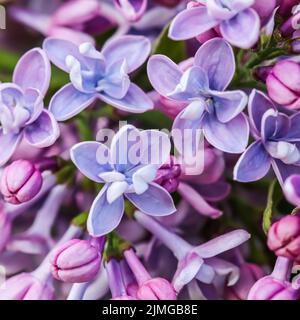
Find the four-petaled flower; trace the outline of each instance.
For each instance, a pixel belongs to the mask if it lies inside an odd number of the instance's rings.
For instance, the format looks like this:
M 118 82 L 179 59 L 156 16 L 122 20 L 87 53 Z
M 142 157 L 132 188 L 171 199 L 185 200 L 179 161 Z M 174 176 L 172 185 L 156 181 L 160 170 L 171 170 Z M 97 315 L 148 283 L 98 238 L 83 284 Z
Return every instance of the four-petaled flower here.
M 94 236 L 98 236 L 106 234 L 116 228 L 119 224 L 123 215 L 124 209 L 124 196 L 140 210 L 147 214 L 155 216 L 162 216 L 171 214 L 176 210 L 174 206 L 172 198 L 166 190 L 154 182 L 158 168 L 168 159 L 171 145 L 168 136 L 164 133 L 154 130 L 149 130 L 141 131 L 130 125 L 126 125 L 119 130 L 112 140 L 110 149 L 103 144 L 98 142 L 83 142 L 76 145 L 71 149 L 71 156 L 72 160 L 81 172 L 90 179 L 96 182 L 105 184 L 94 201 L 90 211 L 87 224 L 89 233 Z
M 149 97 L 136 85 L 131 82 L 128 74 L 140 67 L 145 61 L 150 53 L 151 45 L 150 41 L 146 37 L 140 36 L 133 36 L 127 35 L 110 41 L 105 44 L 101 52 L 97 51 L 91 43 L 83 43 L 78 46 L 68 41 L 59 39 L 51 38 L 46 39 L 43 46 L 48 55 L 50 60 L 59 68 L 69 73 L 71 82 L 59 90 L 51 99 L 49 108 L 58 121 L 68 120 L 92 104 L 95 100 L 99 99 L 120 109 L 128 112 L 141 113 L 153 108 L 153 104 Z
M 272 166 L 275 173 L 281 185 L 290 175 L 300 173 L 300 131 L 299 127 L 300 113 L 296 113 L 291 116 L 278 112 L 269 98 L 261 92 L 253 90 L 249 98 L 249 104 L 248 108 L 250 121 L 253 135 L 256 141 L 250 145 L 240 158 L 234 169 L 234 179 L 243 182 L 255 181 L 264 177 Z
M 40 148 L 47 147 L 53 144 L 59 136 L 59 127 L 53 116 L 48 111 L 44 109 L 43 99 L 49 86 L 51 73 L 50 64 L 44 51 L 38 48 L 34 48 L 22 56 L 14 70 L 12 83 L 0 83 L 0 144 L 1 148 L 0 157 L 0 166 L 4 165 L 11 157 L 19 144 L 23 138 L 32 146 Z
M 173 100 L 190 103 L 176 118 L 173 125 L 173 129 L 180 130 L 182 139 L 174 139 L 175 146 L 180 153 L 184 154 L 184 149 L 193 146 L 193 155 L 195 155 L 197 146 L 196 138 L 198 135 L 198 130 L 203 129 L 204 135 L 211 145 L 223 151 L 231 153 L 240 153 L 244 151 L 247 145 L 249 133 L 249 126 L 246 118 L 242 111 L 245 107 L 247 103 L 247 96 L 244 92 L 239 90 L 231 91 L 224 91 L 231 81 L 235 71 L 235 63 L 232 49 L 228 43 L 224 39 L 217 38 L 206 42 L 196 53 L 193 66 L 184 72 L 171 60 L 167 57 L 162 55 L 155 55 L 150 58 L 148 64 L 148 74 L 150 81 L 153 86 L 161 95 Z M 188 131 L 194 134 L 184 134 Z
M 175 40 L 183 40 L 195 37 L 204 33 L 215 27 L 219 27 L 219 31 L 225 40 L 235 46 L 246 49 L 250 48 L 259 40 L 260 24 L 260 18 L 256 11 L 250 7 L 254 4 L 255 0 L 196 0 L 199 2 L 199 6 L 191 7 L 184 10 L 175 17 L 170 26 L 169 37 Z

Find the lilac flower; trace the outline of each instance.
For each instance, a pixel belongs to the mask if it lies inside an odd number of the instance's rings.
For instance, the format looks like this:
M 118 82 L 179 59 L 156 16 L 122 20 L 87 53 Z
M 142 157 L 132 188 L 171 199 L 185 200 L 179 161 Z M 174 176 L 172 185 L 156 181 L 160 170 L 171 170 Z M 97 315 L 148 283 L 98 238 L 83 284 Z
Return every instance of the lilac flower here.
M 255 0 L 214 0 L 202 1 L 198 0 L 199 6 L 186 9 L 181 12 L 175 17 L 170 26 L 169 33 L 169 37 L 175 40 L 183 40 L 195 37 L 210 30 L 218 26 L 221 34 L 228 42 L 235 46 L 246 49 L 250 48 L 259 40 L 260 22 L 260 18 L 256 11 L 250 7 L 254 4 Z M 200 4 L 204 2 L 204 5 Z
M 124 209 L 124 196 L 142 211 L 149 215 L 160 216 L 168 215 L 172 213 L 176 210 L 174 206 L 172 198 L 166 190 L 153 182 L 156 176 L 157 170 L 160 165 L 165 162 L 169 155 L 170 149 L 170 142 L 166 134 L 153 130 L 147 130 L 140 132 L 133 126 L 127 125 L 120 129 L 114 137 L 112 141 L 110 150 L 103 144 L 96 142 L 83 142 L 76 145 L 71 149 L 71 158 L 80 171 L 87 177 L 96 182 L 105 184 L 94 201 L 91 208 L 87 224 L 89 233 L 94 236 L 101 236 L 115 229 L 119 224 L 123 215 Z M 163 147 L 152 144 L 155 139 L 156 143 L 160 138 L 164 146 Z M 153 164 L 149 164 L 149 155 L 155 157 Z M 134 159 L 133 153 L 137 152 L 138 149 L 140 156 Z
M 59 90 L 51 99 L 49 108 L 58 121 L 63 121 L 71 118 L 92 104 L 95 100 L 99 99 L 120 109 L 128 112 L 141 113 L 153 108 L 152 101 L 148 97 L 140 88 L 131 82 L 128 74 L 134 71 L 144 63 L 150 52 L 151 46 L 150 41 L 146 38 L 142 36 L 124 36 L 117 39 L 112 40 L 105 44 L 101 52 L 97 51 L 91 43 L 84 43 L 78 46 L 65 40 L 50 38 L 46 39 L 43 46 L 50 59 L 56 66 L 69 73 L 71 82 Z
M 195 247 L 190 244 L 175 234 L 166 229 L 155 220 L 148 217 L 140 212 L 136 211 L 135 216 L 138 222 L 159 239 L 165 245 L 171 250 L 178 260 L 177 270 L 173 280 L 174 287 L 178 292 L 187 284 L 195 278 L 206 284 L 212 284 L 218 274 L 219 275 L 228 276 L 228 285 L 232 285 L 235 284 L 239 277 L 239 273 L 237 269 L 232 266 L 232 264 L 216 256 L 224 252 L 234 248 L 240 245 L 249 239 L 250 235 L 245 230 L 237 230 L 227 233 L 199 246 Z
M 153 87 L 162 95 L 175 101 L 188 102 L 189 104 L 176 118 L 172 128 L 181 131 L 183 140 L 179 139 L 174 139 L 175 146 L 181 154 L 184 146 L 193 146 L 193 155 L 196 151 L 195 140 L 197 135 L 197 131 L 202 129 L 206 138 L 211 145 L 223 151 L 231 153 L 240 153 L 244 151 L 247 145 L 249 132 L 249 126 L 246 118 L 242 111 L 246 105 L 247 101 L 247 95 L 242 91 L 224 91 L 232 79 L 235 71 L 235 63 L 232 49 L 228 43 L 222 39 L 216 38 L 205 43 L 197 52 L 195 56 L 194 65 L 183 73 L 178 66 L 167 57 L 162 55 L 155 55 L 150 58 L 148 64 L 148 76 Z M 193 132 L 193 135 L 184 135 L 185 131 Z
M 0 83 L 0 143 L 1 147 L 0 160 L 0 166 L 4 165 L 11 157 L 22 139 L 34 147 L 41 148 L 47 147 L 53 144 L 59 136 L 59 129 L 57 124 L 51 113 L 44 109 L 43 100 L 49 85 L 50 79 L 50 64 L 44 52 L 38 48 L 34 48 L 22 56 L 15 68 L 13 75 L 13 83 Z
M 300 135 L 298 123 L 300 114 L 297 113 L 291 116 L 278 112 L 269 98 L 261 92 L 253 90 L 249 99 L 249 112 L 250 122 L 253 129 L 253 135 L 256 141 L 250 145 L 240 158 L 237 163 L 234 169 L 234 179 L 238 181 L 245 182 L 255 181 L 264 177 L 272 166 L 275 173 L 281 185 L 290 175 L 300 173 L 300 154 L 299 147 Z

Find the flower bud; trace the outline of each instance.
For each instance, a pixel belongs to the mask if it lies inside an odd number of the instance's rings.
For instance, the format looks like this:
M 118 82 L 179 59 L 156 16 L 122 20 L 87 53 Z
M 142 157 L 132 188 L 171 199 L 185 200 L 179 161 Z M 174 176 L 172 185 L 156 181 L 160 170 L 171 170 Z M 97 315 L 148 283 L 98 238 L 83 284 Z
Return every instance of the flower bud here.
M 137 298 L 140 300 L 176 300 L 176 293 L 171 283 L 165 279 L 161 278 L 153 278 L 143 283 L 139 288 L 137 292 Z
M 1 178 L 1 191 L 4 197 L 5 201 L 9 202 L 13 204 L 18 204 L 26 202 L 34 198 L 41 189 L 43 180 L 40 172 L 30 161 L 24 160 L 17 160 L 5 168 Z
M 232 286 L 226 287 L 225 291 L 225 295 L 226 299 L 233 300 L 247 300 L 248 295 L 251 288 L 256 282 L 258 280 L 264 276 L 264 271 L 258 266 L 254 264 L 249 263 L 245 263 L 241 265 L 240 270 L 240 276 L 238 281 Z
M 97 274 L 99 270 L 101 261 L 101 255 L 98 248 L 92 245 L 89 241 L 85 240 L 73 239 L 63 244 L 52 250 L 49 258 L 50 260 L 52 272 L 53 277 L 60 281 L 72 283 L 76 283 L 87 282 L 93 280 Z
M 46 282 L 42 281 L 38 278 L 32 274 L 28 273 L 22 273 L 11 278 L 4 282 L 0 288 L 0 300 L 52 300 L 54 297 L 54 291 L 52 287 Z
M 292 12 L 292 10 L 294 6 L 299 4 L 299 0 L 279 0 L 279 8 L 278 12 L 283 16 L 290 16 Z
M 169 8 L 177 6 L 181 1 L 182 0 L 154 0 L 154 2 L 158 4 L 166 7 L 171 7 Z
M 258 14 L 261 20 L 263 25 L 267 22 L 269 18 L 272 14 L 276 6 L 276 0 L 260 1 L 262 0 L 255 0 L 255 2 L 252 7 Z
M 270 229 L 268 233 L 268 239 L 267 243 L 269 248 L 278 256 L 285 257 L 292 260 L 300 261 L 300 217 L 297 215 L 288 215 L 273 224 Z
M 300 186 L 300 175 L 296 174 L 290 176 L 285 180 L 284 184 L 283 189 L 286 199 L 292 204 L 296 206 L 300 206 L 300 192 L 299 194 Z
M 298 300 L 300 296 L 300 291 L 293 288 L 291 283 L 287 281 L 278 280 L 271 276 L 267 276 L 257 281 L 251 289 L 248 296 L 248 300 Z
M 266 81 L 268 93 L 271 99 L 272 99 L 277 103 L 286 107 L 290 109 L 300 109 L 300 65 L 293 61 L 283 60 L 285 61 L 280 61 L 274 66 L 272 70 L 268 76 Z
M 180 173 L 181 175 L 181 170 L 180 165 L 176 163 L 176 161 L 175 157 L 171 156 L 168 162 L 164 164 L 158 169 L 157 174 L 155 180 L 156 183 L 160 185 L 164 188 L 169 192 L 171 193 L 176 191 L 179 183 Z

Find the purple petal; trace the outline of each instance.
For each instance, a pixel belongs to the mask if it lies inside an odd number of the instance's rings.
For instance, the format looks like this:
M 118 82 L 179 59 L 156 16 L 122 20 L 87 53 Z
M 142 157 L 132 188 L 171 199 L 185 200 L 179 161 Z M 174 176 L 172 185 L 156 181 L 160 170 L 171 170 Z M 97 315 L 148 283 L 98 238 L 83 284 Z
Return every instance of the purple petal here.
M 153 55 L 148 62 L 147 69 L 148 77 L 154 89 L 161 95 L 166 96 L 175 90 L 176 86 L 180 83 L 181 78 L 183 74 L 179 68 L 172 60 L 167 57 L 163 55 Z
M 216 256 L 224 252 L 232 249 L 237 247 L 248 240 L 251 237 L 249 233 L 241 229 L 240 229 L 225 234 L 211 240 L 201 245 L 194 248 L 193 251 L 195 252 L 203 258 L 211 258 Z
M 197 36 L 203 33 L 216 26 L 219 23 L 209 15 L 205 7 L 196 7 L 188 9 L 182 11 L 175 17 L 171 23 L 169 31 L 169 37 L 174 40 L 184 40 L 192 38 Z
M 263 145 L 261 141 L 256 141 L 248 147 L 240 158 L 235 166 L 234 171 L 234 180 L 245 182 L 255 181 L 260 179 L 264 177 L 268 172 L 270 168 L 271 160 Z
M 36 121 L 29 125 L 24 129 L 24 137 L 30 145 L 40 148 L 44 148 L 53 145 L 58 138 L 60 133 L 59 127 L 56 121 L 51 113 L 46 110 L 43 110 L 39 117 L 38 117 Z
M 146 60 L 150 53 L 151 49 L 151 44 L 149 40 L 144 36 L 140 36 L 126 35 L 112 40 L 107 42 L 102 49 L 102 53 L 106 59 L 109 65 L 113 64 L 121 59 L 125 59 L 128 67 L 128 74 L 140 67 Z
M 176 86 L 175 90 L 169 93 L 167 97 L 174 100 L 182 101 L 186 101 L 199 96 L 199 92 L 208 92 L 209 83 L 206 72 L 197 66 L 193 66 L 186 71 L 184 73 L 180 80 L 180 83 Z
M 283 189 L 286 199 L 295 206 L 299 207 L 300 205 L 300 174 L 293 174 L 286 179 L 284 183 Z
M 204 134 L 209 143 L 219 150 L 230 153 L 240 153 L 244 151 L 247 146 L 249 135 L 249 126 L 246 118 L 244 114 L 240 113 L 239 115 L 230 121 L 224 124 L 218 121 L 216 117 L 212 115 L 206 114 L 202 121 L 203 125 Z
M 83 93 L 74 88 L 73 84 L 67 84 L 58 91 L 52 98 L 49 106 L 49 110 L 54 116 L 57 121 L 64 121 L 69 119 L 76 115 L 93 103 L 96 99 L 96 95 Z
M 110 153 L 109 149 L 105 145 L 98 142 L 81 142 L 72 147 L 70 151 L 71 158 L 74 163 L 81 172 L 90 179 L 101 184 L 103 181 L 99 176 L 101 173 L 113 170 L 109 163 Z
M 44 51 L 38 48 L 34 48 L 23 55 L 17 64 L 14 71 L 13 76 L 13 82 L 20 86 L 24 90 L 31 88 L 39 90 L 42 95 L 45 95 L 48 89 L 50 82 L 51 71 L 50 67 L 50 63 Z
M 236 91 L 216 92 L 212 90 L 213 99 L 216 115 L 219 121 L 223 123 L 227 123 L 234 118 L 240 113 L 241 113 L 246 106 L 247 102 L 247 95 L 243 91 L 237 90 Z
M 220 31 L 223 37 L 231 44 L 240 48 L 247 49 L 251 48 L 257 42 L 259 38 L 260 26 L 260 19 L 257 13 L 252 9 L 247 9 L 240 12 L 231 19 L 226 21 L 223 21 L 220 25 Z
M 192 254 L 187 254 L 183 259 L 179 261 L 176 272 L 173 278 L 172 282 L 173 286 L 176 291 L 176 292 L 180 292 L 185 285 L 186 285 L 194 279 L 199 271 L 204 262 L 202 258 L 198 255 L 195 253 L 190 253 Z
M 107 186 L 104 186 L 94 201 L 91 207 L 87 223 L 87 228 L 90 235 L 97 237 L 104 235 L 114 230 L 119 224 L 122 218 L 124 211 L 124 200 L 123 196 L 121 196 L 111 203 L 108 203 L 107 198 Z
M 69 72 L 69 68 L 66 63 L 66 58 L 70 55 L 77 59 L 80 63 L 83 59 L 83 57 L 80 53 L 78 47 L 73 43 L 69 41 L 55 38 L 46 38 L 43 44 L 43 48 L 47 54 L 47 55 L 51 62 L 59 68 L 67 72 Z
M 209 201 L 216 202 L 220 201 L 224 199 L 230 194 L 231 188 L 230 184 L 226 182 L 222 181 L 217 182 L 205 185 L 204 184 L 196 186 L 195 187 L 196 190 L 202 195 L 205 200 Z
M 178 191 L 181 196 L 198 212 L 202 215 L 215 219 L 221 216 L 222 215 L 222 211 L 213 207 L 204 200 L 200 193 L 199 193 L 193 188 L 186 184 L 181 182 L 178 187 Z
M 296 174 L 300 174 L 300 166 L 290 164 L 286 164 L 281 161 L 282 160 L 272 159 L 272 163 L 271 161 L 272 167 L 280 184 L 283 186 L 284 183 L 289 176 Z
M 300 119 L 300 112 L 297 112 L 290 117 L 290 127 L 288 133 L 285 137 L 284 139 L 285 141 L 298 142 L 300 141 L 300 125 L 299 127 Z
M 110 149 L 111 151 L 111 158 L 110 162 L 114 165 L 118 172 L 125 172 L 140 164 L 140 157 L 139 153 L 142 146 L 142 142 L 140 132 L 138 129 L 131 125 L 126 125 L 121 128 L 114 136 L 112 140 Z
M 110 104 L 119 109 L 127 112 L 138 113 L 142 113 L 149 110 L 153 109 L 153 103 L 146 93 L 136 85 L 131 83 L 127 92 L 125 96 L 121 99 L 116 99 L 104 93 L 98 94 L 101 100 L 105 101 L 106 103 Z
M 271 110 L 266 111 L 262 118 L 261 129 L 261 136 L 264 141 L 270 138 L 271 138 L 275 137 L 276 129 L 277 131 L 277 126 L 278 112 L 275 110 L 269 109 Z
M 271 101 L 263 92 L 253 89 L 249 97 L 248 110 L 250 122 L 252 126 L 255 131 L 256 135 L 260 136 L 261 128 L 261 124 L 262 118 L 264 114 L 267 110 L 271 109 L 275 110 L 274 104 Z
M 118 10 L 120 10 L 126 19 L 131 22 L 135 22 L 139 20 L 143 15 L 147 7 L 148 1 L 149 0 L 114 0 L 114 3 Z
M 4 165 L 11 157 L 16 149 L 21 140 L 23 136 L 23 134 L 22 133 L 18 134 L 3 134 L 2 129 L 0 129 L 0 143 L 1 147 L 0 158 L 0 167 Z
M 163 188 L 157 184 L 151 183 L 148 189 L 143 194 L 139 195 L 132 193 L 126 193 L 125 196 L 141 211 L 152 216 L 164 216 L 172 214 L 176 211 L 173 200 L 169 193 Z
M 235 60 L 232 48 L 226 41 L 220 38 L 216 38 L 208 41 L 203 44 L 197 52 L 195 56 L 195 65 L 199 66 L 206 71 L 209 79 L 210 89 L 218 91 L 222 91 L 228 86 L 232 79 L 235 71 Z

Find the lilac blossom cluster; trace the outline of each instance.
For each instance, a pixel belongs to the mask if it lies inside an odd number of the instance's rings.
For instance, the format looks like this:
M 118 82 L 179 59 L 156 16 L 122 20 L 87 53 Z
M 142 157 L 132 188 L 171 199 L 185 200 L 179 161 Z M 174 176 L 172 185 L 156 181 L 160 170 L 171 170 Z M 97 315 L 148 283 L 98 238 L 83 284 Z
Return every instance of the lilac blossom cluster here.
M 0 264 L 6 278 L 0 285 L 0 300 L 173 300 L 180 299 L 203 300 L 300 300 L 299 264 L 300 260 L 300 77 L 300 17 L 298 1 L 290 0 L 101 0 L 29 1 L 8 4 L 9 26 L 1 38 L 0 61 Z

